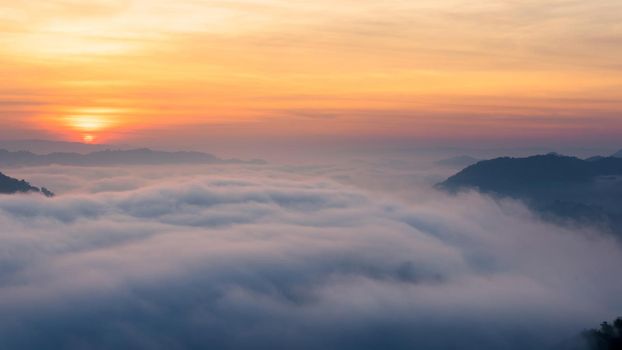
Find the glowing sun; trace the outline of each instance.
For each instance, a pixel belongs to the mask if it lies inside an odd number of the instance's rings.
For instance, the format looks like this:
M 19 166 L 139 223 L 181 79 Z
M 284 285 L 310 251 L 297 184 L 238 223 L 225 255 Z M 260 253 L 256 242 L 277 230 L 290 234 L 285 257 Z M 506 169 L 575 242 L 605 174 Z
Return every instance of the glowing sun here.
M 98 131 L 110 126 L 110 121 L 101 116 L 91 116 L 85 115 L 83 116 L 74 116 L 68 117 L 68 123 L 72 128 L 83 131 Z
M 102 134 L 107 132 L 112 128 L 117 126 L 116 117 L 111 114 L 111 109 L 95 108 L 89 109 L 79 109 L 66 114 L 61 119 L 67 131 L 71 130 L 72 138 L 77 138 L 79 136 L 82 142 L 89 144 L 97 142 L 97 141 Z

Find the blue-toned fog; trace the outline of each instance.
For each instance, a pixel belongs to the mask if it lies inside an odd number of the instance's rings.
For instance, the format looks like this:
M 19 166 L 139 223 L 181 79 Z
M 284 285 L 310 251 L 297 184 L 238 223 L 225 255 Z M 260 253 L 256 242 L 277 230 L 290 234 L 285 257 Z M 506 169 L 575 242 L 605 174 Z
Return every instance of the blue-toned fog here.
M 613 237 L 585 228 L 563 228 L 541 221 L 515 200 L 498 202 L 473 192 L 450 197 L 429 187 L 448 173 L 403 161 L 358 161 L 324 166 L 234 165 L 105 168 L 60 166 L 2 169 L 8 173 L 49 187 L 58 194 L 52 199 L 36 195 L 0 196 L 0 349 L 414 349 L 533 349 L 568 348 L 580 331 L 618 315 L 622 309 L 622 284 L 619 280 L 622 250 Z

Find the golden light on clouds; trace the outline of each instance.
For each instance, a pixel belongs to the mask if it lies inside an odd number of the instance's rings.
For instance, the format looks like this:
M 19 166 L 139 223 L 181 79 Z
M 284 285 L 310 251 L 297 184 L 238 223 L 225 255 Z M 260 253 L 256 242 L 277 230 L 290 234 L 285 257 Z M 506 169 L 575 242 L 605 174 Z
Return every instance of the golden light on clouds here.
M 83 133 L 131 127 L 146 128 L 185 124 L 252 124 L 263 132 L 287 134 L 293 125 L 306 125 L 300 129 L 345 134 L 377 131 L 379 124 L 394 131 L 432 135 L 438 131 L 459 134 L 467 122 L 479 123 L 481 132 L 495 134 L 523 125 L 565 125 L 569 122 L 593 128 L 602 125 L 615 126 L 611 119 L 622 112 L 621 66 L 622 58 L 622 2 L 614 0 L 577 1 L 429 0 L 418 1 L 320 0 L 307 2 L 276 0 L 241 0 L 231 1 L 169 0 L 19 1 L 0 0 L 0 76 L 4 77 L 0 92 L 0 116 L 47 122 L 50 129 L 65 128 Z

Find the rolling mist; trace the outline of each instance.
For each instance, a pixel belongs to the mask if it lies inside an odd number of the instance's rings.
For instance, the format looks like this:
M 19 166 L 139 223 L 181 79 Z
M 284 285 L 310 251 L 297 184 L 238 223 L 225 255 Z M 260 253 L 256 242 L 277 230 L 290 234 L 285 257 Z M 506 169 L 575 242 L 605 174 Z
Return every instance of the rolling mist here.
M 622 286 L 618 281 L 622 252 L 618 240 L 593 228 L 559 226 L 543 221 L 518 200 L 499 200 L 471 191 L 452 196 L 430 188 L 443 171 L 411 162 L 381 160 L 316 166 L 250 165 L 95 167 L 45 166 L 16 169 L 12 172 L 57 190 L 55 199 L 32 195 L 0 196 L 0 282 L 0 314 L 9 316 L 0 318 L 0 348 L 38 349 L 43 348 L 84 349 L 132 348 L 139 349 L 255 349 L 259 348 L 336 349 L 563 349 L 583 346 L 577 334 L 601 321 L 614 318 L 622 306 Z M 394 191 L 409 183 L 409 191 Z

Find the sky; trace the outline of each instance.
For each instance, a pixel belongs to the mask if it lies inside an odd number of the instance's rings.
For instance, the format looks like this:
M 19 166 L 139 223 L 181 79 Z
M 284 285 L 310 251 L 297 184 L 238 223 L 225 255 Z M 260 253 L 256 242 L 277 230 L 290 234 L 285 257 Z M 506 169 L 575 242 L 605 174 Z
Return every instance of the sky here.
M 622 2 L 615 0 L 576 1 L 572 0 L 471 1 L 459 0 L 331 0 L 301 1 L 293 0 L 177 1 L 155 0 L 0 0 L 0 119 L 3 123 L 0 138 L 39 138 L 96 143 L 154 144 L 181 147 L 255 145 L 270 142 L 281 145 L 300 143 L 307 147 L 342 144 L 491 145 L 576 145 L 618 148 L 622 124 Z

